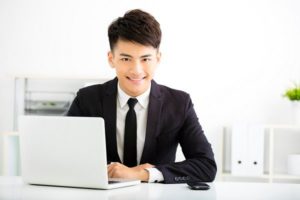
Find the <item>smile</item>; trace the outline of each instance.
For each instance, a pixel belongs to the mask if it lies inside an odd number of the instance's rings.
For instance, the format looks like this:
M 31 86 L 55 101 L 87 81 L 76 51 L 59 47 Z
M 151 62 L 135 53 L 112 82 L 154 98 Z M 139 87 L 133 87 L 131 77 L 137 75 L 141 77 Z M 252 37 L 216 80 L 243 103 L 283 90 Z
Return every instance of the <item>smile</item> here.
M 138 83 L 144 80 L 146 77 L 138 78 L 132 78 L 128 77 L 126 78 L 132 82 L 137 83 Z

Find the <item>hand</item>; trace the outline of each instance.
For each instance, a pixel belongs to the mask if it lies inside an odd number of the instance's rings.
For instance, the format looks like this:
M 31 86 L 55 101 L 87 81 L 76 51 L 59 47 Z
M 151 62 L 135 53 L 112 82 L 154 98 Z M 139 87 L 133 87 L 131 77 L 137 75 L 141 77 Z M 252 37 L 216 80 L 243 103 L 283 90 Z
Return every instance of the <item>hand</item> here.
M 147 182 L 149 179 L 149 172 L 146 170 L 144 169 L 153 167 L 155 166 L 148 163 L 147 163 L 133 167 L 128 167 L 120 163 L 116 162 L 108 165 L 108 177 L 111 178 L 118 178 L 135 179 L 139 179 L 139 180 Z

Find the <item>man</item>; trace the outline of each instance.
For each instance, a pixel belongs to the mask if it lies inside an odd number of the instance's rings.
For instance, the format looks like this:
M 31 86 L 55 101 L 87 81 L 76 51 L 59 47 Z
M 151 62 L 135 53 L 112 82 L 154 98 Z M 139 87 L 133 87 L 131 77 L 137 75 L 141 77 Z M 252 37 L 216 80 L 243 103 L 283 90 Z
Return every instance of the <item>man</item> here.
M 116 78 L 105 83 L 80 89 L 68 112 L 68 116 L 87 116 L 104 118 L 106 131 L 106 143 L 108 164 L 108 176 L 114 178 L 133 178 L 148 182 L 181 183 L 194 180 L 209 182 L 214 180 L 216 172 L 216 165 L 211 147 L 207 140 L 199 123 L 190 98 L 187 93 L 169 88 L 158 84 L 152 80 L 157 66 L 160 62 L 161 55 L 159 48 L 161 37 L 160 25 L 152 15 L 140 10 L 132 10 L 112 22 L 108 29 L 108 34 L 110 45 L 108 56 L 109 65 L 116 70 Z M 176 150 L 179 143 L 187 160 L 175 163 Z

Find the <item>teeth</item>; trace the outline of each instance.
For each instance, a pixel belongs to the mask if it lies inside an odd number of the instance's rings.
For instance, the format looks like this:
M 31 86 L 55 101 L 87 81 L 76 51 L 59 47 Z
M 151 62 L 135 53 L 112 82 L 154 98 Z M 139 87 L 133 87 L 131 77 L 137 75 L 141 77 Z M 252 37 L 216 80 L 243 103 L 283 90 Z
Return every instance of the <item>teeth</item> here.
M 143 78 L 136 79 L 134 78 L 129 78 L 134 81 L 139 81 L 143 79 Z

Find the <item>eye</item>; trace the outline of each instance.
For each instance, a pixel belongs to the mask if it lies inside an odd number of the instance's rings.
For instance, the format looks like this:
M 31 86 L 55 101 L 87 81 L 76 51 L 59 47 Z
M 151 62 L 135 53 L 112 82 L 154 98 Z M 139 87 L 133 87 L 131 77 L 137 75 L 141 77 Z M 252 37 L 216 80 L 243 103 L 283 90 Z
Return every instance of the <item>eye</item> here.
M 125 57 L 126 58 L 121 58 L 121 61 L 125 61 L 126 62 L 130 61 L 130 59 Z
M 150 62 L 151 60 L 151 58 L 143 58 L 142 61 L 145 62 Z

